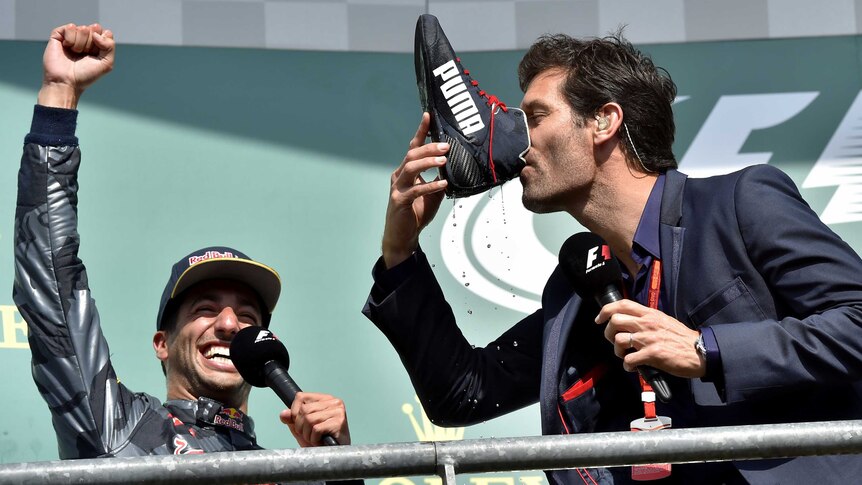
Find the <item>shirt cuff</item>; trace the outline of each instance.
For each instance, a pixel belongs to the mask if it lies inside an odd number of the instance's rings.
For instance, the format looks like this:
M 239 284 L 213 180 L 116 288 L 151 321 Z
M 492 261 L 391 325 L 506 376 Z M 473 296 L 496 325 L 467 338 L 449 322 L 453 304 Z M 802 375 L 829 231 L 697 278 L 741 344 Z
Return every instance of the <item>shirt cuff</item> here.
M 723 385 L 723 371 L 720 350 L 718 346 L 717 340 L 713 331 L 710 327 L 701 327 L 700 329 L 706 351 L 706 373 L 702 380 L 706 382 L 714 382 L 718 388 L 719 383 Z
M 75 134 L 78 111 L 74 109 L 65 109 L 35 105 L 30 132 L 25 138 L 25 143 L 34 143 L 45 146 L 78 146 L 78 140 Z

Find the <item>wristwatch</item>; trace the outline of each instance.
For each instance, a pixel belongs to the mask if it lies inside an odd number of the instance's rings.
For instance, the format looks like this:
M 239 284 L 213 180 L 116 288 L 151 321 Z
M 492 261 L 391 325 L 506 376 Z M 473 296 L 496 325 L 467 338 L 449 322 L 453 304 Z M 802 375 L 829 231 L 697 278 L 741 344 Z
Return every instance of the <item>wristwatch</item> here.
M 703 335 L 704 334 L 700 333 L 694 344 L 696 350 L 705 360 L 707 356 L 707 350 L 705 346 L 704 341 Z

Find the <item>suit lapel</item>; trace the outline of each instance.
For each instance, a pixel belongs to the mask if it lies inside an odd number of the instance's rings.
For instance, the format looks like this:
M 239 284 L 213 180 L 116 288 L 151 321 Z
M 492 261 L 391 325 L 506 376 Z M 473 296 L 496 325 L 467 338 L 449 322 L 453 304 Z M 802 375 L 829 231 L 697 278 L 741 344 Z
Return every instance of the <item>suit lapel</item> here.
M 560 377 L 560 368 L 567 341 L 581 302 L 580 298 L 572 292 L 570 298 L 558 313 L 546 323 L 545 338 L 545 347 L 540 394 L 541 394 L 540 405 L 542 417 L 542 428 L 544 434 L 560 434 L 559 425 L 553 425 L 559 422 L 557 407 Z
M 662 293 L 668 295 L 667 301 L 669 305 L 668 312 L 672 317 L 680 314 L 677 305 L 677 293 L 680 264 L 683 246 L 685 229 L 679 225 L 681 217 L 684 191 L 687 176 L 675 170 L 667 170 L 665 185 L 662 197 L 660 228 L 660 239 L 661 257 L 663 266 L 662 277 Z

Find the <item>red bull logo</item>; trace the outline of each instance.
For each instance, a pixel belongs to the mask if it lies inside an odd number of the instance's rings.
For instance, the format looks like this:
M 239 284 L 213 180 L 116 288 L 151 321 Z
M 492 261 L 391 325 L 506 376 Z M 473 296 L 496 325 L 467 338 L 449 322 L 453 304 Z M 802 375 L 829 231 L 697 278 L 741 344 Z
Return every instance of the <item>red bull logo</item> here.
M 197 263 L 211 259 L 215 259 L 236 258 L 237 256 L 230 252 L 208 251 L 201 255 L 197 255 L 189 257 L 188 261 L 189 265 L 193 265 Z
M 223 414 L 232 419 L 241 420 L 242 418 L 242 414 L 238 409 L 234 408 L 223 408 L 221 412 L 221 414 Z
M 214 424 L 231 428 L 244 433 L 244 426 L 242 418 L 242 412 L 234 408 L 224 408 L 213 419 Z

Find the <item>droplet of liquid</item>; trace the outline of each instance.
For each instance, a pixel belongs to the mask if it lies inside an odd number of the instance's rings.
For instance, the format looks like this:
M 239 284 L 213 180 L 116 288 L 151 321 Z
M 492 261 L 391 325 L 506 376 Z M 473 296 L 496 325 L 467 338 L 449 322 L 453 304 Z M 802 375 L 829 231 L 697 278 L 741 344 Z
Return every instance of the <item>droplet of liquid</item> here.
M 457 226 L 457 223 L 453 223 L 452 226 L 455 227 Z
M 470 284 L 468 281 L 466 284 L 465 282 L 465 287 L 469 287 L 470 285 Z
M 516 347 L 518 346 L 518 342 L 517 341 L 513 341 L 513 346 Z
M 491 248 L 491 244 L 487 244 L 487 248 Z
M 473 314 L 473 311 L 472 310 L 468 310 L 467 313 L 471 315 Z M 474 347 L 475 349 L 475 346 Z

